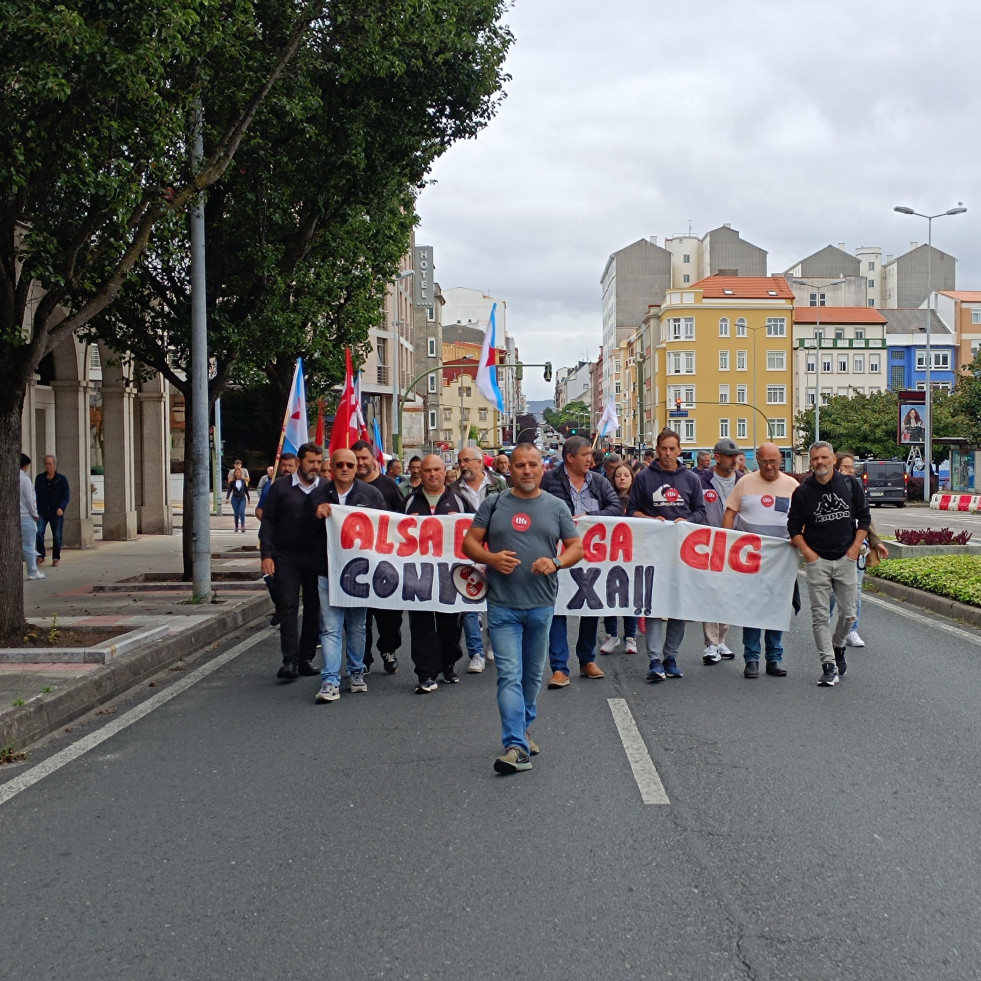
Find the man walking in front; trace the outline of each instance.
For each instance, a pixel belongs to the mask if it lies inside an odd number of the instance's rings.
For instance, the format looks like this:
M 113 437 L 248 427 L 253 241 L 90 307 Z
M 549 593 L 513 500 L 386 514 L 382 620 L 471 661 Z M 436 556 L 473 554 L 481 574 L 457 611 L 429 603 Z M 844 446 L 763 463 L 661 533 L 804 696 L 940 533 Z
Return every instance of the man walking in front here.
M 560 499 L 565 505 L 573 518 L 585 516 L 622 516 L 622 505 L 618 496 L 605 476 L 592 470 L 593 455 L 589 441 L 579 436 L 571 436 L 564 442 L 562 450 L 563 463 L 545 475 L 541 482 L 542 490 Z M 548 683 L 549 690 L 563 688 L 569 685 L 569 654 L 567 616 L 555 614 L 550 625 L 549 656 L 552 675 Z M 599 617 L 579 617 L 579 628 L 576 646 L 576 653 L 580 666 L 580 676 L 589 679 L 603 679 L 604 673 L 595 663 Z
M 508 774 L 531 769 L 530 756 L 540 752 L 527 731 L 538 713 L 536 704 L 543 674 L 550 626 L 558 591 L 557 570 L 575 565 L 583 557 L 583 548 L 568 508 L 541 488 L 543 469 L 540 451 L 528 442 L 516 446 L 511 457 L 512 490 L 482 503 L 462 544 L 463 553 L 474 562 L 487 564 L 489 630 L 494 647 L 497 672 L 497 697 L 502 726 L 503 754 L 494 761 L 495 772 Z M 564 547 L 561 557 L 556 555 L 560 541 Z
M 44 473 L 38 475 L 35 481 L 35 490 L 39 517 L 36 538 L 36 548 L 38 555 L 38 564 L 45 562 L 45 527 L 50 524 L 52 535 L 52 567 L 60 564 L 63 533 L 64 516 L 70 502 L 70 488 L 67 478 L 57 471 L 57 462 L 54 455 L 46 455 L 44 459 Z
M 817 684 L 823 687 L 833 687 L 846 672 L 845 639 L 856 618 L 857 586 L 857 561 L 871 523 L 870 511 L 861 485 L 854 476 L 842 474 L 835 469 L 835 453 L 830 443 L 820 441 L 811 445 L 808 453 L 812 474 L 804 479 L 791 499 L 787 528 L 790 539 L 804 558 L 812 618 L 812 628 L 822 665 L 822 674 Z M 837 598 L 839 614 L 833 637 L 830 628 L 830 602 L 832 591 Z

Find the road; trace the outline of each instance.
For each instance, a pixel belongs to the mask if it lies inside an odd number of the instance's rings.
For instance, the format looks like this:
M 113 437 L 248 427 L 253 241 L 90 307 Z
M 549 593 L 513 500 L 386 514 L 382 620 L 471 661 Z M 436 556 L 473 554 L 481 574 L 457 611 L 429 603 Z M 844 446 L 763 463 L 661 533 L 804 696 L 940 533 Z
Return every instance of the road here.
M 0 977 L 14 979 L 228 978 L 433 979 L 937 979 L 981 977 L 981 945 L 975 914 L 981 902 L 981 739 L 978 724 L 981 635 L 884 600 L 866 597 L 861 627 L 870 647 L 850 654 L 850 671 L 836 689 L 820 689 L 806 606 L 787 638 L 788 679 L 743 680 L 740 661 L 702 667 L 698 625 L 690 625 L 683 651 L 684 679 L 651 686 L 642 681 L 647 659 L 619 654 L 600 659 L 608 677 L 542 693 L 534 737 L 543 749 L 530 772 L 499 778 L 490 769 L 499 734 L 492 670 L 425 697 L 413 695 L 407 656 L 397 676 L 370 675 L 370 693 L 315 706 L 316 679 L 276 684 L 276 637 L 268 630 L 230 639 L 210 675 L 171 675 L 36 749 L 27 764 L 0 769 Z M 644 804 L 613 713 L 634 721 L 669 803 Z M 133 722 L 67 763 L 67 755 L 129 720 Z
M 965 530 L 972 532 L 975 540 L 981 544 L 981 515 L 975 514 L 933 510 L 921 505 L 908 505 L 904 508 L 886 507 L 871 507 L 871 515 L 876 528 L 881 534 L 893 535 L 897 529 L 938 529 L 946 527 L 956 533 Z

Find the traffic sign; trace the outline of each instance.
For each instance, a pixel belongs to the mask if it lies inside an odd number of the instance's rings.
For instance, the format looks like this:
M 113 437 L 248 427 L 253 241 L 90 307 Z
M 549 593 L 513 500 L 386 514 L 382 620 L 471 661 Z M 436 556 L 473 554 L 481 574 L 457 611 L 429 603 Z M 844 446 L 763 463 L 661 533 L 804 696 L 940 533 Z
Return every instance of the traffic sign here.
M 687 410 L 680 410 L 678 411 L 669 411 L 668 415 L 671 418 L 688 418 L 689 414 Z

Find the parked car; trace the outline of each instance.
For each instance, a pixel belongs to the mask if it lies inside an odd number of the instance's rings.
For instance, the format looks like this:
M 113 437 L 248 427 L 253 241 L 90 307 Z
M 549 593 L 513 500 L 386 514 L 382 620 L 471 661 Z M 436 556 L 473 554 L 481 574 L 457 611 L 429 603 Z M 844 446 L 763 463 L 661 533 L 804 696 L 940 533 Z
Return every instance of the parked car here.
M 865 460 L 861 478 L 868 502 L 871 506 L 880 506 L 884 504 L 891 504 L 901 508 L 905 506 L 907 495 L 907 484 L 908 478 L 904 463 L 898 460 Z

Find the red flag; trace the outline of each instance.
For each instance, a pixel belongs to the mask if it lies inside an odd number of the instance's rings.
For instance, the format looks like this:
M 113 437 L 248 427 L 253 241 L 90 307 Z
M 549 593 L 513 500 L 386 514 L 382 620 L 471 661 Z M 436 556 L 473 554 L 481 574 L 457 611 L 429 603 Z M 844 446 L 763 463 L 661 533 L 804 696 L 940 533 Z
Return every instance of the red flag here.
M 360 438 L 360 434 L 358 422 L 358 411 L 359 407 L 355 390 L 350 349 L 346 349 L 346 372 L 344 388 L 335 416 L 329 448 L 329 455 L 333 454 L 335 450 L 343 448 L 348 449 Z
M 321 398 L 318 402 L 318 414 L 314 442 L 319 446 L 323 447 L 324 443 L 325 428 L 324 424 L 323 401 Z

